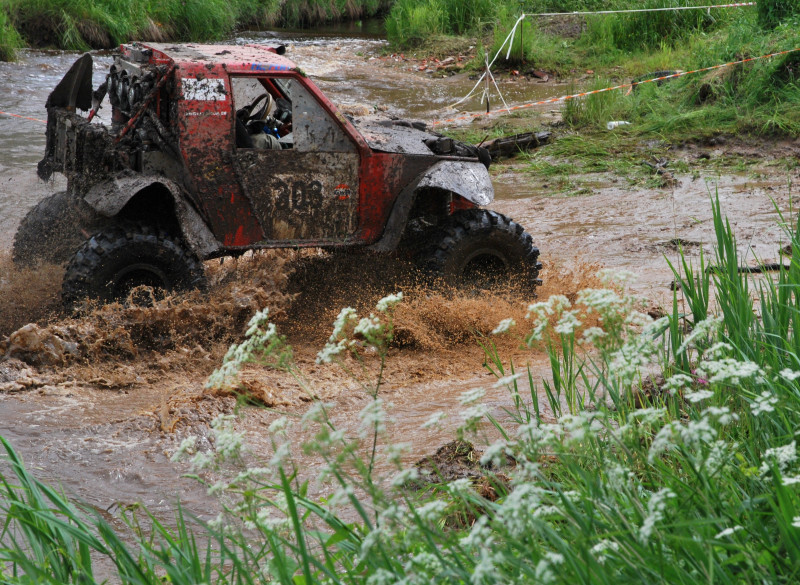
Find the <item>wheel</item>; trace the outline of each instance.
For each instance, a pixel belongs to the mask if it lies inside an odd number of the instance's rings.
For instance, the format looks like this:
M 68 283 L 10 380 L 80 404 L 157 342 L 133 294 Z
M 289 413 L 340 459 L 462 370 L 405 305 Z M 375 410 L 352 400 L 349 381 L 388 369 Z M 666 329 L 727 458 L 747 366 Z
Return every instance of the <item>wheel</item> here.
M 439 277 L 446 283 L 454 286 L 480 289 L 506 285 L 515 280 L 524 286 L 535 286 L 541 284 L 538 275 L 542 265 L 538 261 L 539 251 L 532 243 L 531 237 L 519 224 L 499 213 L 482 209 L 459 210 L 446 219 L 428 235 L 428 243 L 417 255 L 417 263 L 422 269 Z
M 97 299 L 103 302 L 125 299 L 133 288 L 143 285 L 166 291 L 177 291 L 205 287 L 205 277 L 202 264 L 184 245 L 182 241 L 154 227 L 137 224 L 122 224 L 108 227 L 93 236 L 80 247 L 66 268 L 62 289 L 62 300 L 68 311 L 85 298 Z
M 80 198 L 65 191 L 54 194 L 42 200 L 25 215 L 16 233 L 13 244 L 12 256 L 14 263 L 20 266 L 32 266 L 40 263 L 65 264 L 90 234 L 98 230 L 105 220 Z

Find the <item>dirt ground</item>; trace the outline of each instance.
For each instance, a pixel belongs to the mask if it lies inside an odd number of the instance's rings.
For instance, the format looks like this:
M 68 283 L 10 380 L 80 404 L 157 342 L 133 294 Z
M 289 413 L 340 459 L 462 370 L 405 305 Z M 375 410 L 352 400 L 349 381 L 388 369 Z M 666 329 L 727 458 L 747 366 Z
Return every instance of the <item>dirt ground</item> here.
M 253 451 L 268 458 L 271 447 L 264 429 L 279 413 L 302 414 L 313 396 L 333 402 L 336 424 L 355 433 L 358 413 L 367 400 L 360 384 L 375 375 L 374 364 L 354 378 L 340 368 L 315 364 L 315 357 L 330 333 L 332 323 L 342 306 L 352 306 L 365 315 L 383 295 L 402 290 L 407 297 L 396 312 L 397 342 L 390 352 L 382 394 L 393 406 L 389 440 L 411 441 L 411 462 L 451 441 L 458 419 L 460 392 L 479 386 L 488 387 L 487 404 L 501 420 L 508 400 L 504 390 L 493 389 L 480 344 L 503 318 L 512 317 L 523 326 L 529 296 L 508 292 L 471 296 L 421 288 L 404 267 L 391 260 L 360 255 L 330 255 L 313 251 L 263 253 L 206 264 L 212 285 L 210 293 L 167 299 L 150 308 L 114 306 L 93 309 L 74 319 L 59 313 L 60 267 L 42 267 L 32 272 L 15 269 L 5 251 L 0 260 L 0 354 L 0 428 L 36 470 L 104 511 L 137 499 L 156 509 L 167 509 L 177 490 L 188 509 L 207 510 L 208 499 L 203 489 L 180 477 L 187 467 L 167 459 L 185 435 L 206 434 L 209 421 L 219 413 L 239 411 Z M 791 218 L 797 205 L 794 184 L 800 175 L 800 141 L 757 142 L 721 137 L 715 142 L 666 148 L 666 156 L 676 169 L 667 181 L 644 182 L 612 173 L 573 173 L 566 187 L 530 171 L 531 156 L 548 156 L 546 150 L 502 161 L 491 167 L 498 198 L 490 207 L 515 219 L 532 234 L 544 264 L 539 299 L 599 285 L 595 275 L 600 268 L 627 270 L 640 275 L 632 290 L 654 307 L 671 304 L 673 275 L 666 260 L 676 261 L 679 246 L 695 261 L 701 247 L 711 254 L 714 242 L 710 198 L 716 193 L 739 239 L 740 249 L 746 261 L 776 262 L 786 237 L 775 208 Z M 231 343 L 240 341 L 249 316 L 266 305 L 293 349 L 304 382 L 281 372 L 249 366 L 240 378 L 247 397 L 262 407 L 244 405 L 229 393 L 206 390 L 203 385 Z M 500 353 L 517 366 L 531 365 L 535 378 L 547 375 L 543 354 L 520 348 L 520 336 L 497 338 Z M 30 171 L 15 171 L 5 183 L 6 190 L 45 189 Z M 409 84 L 429 83 L 424 74 L 407 66 L 393 68 L 394 75 L 405 75 Z M 437 410 L 450 413 L 440 428 L 421 430 L 420 425 Z M 5 225 L 0 242 L 7 251 L 13 230 Z M 491 117 L 476 124 L 487 126 L 496 123 Z

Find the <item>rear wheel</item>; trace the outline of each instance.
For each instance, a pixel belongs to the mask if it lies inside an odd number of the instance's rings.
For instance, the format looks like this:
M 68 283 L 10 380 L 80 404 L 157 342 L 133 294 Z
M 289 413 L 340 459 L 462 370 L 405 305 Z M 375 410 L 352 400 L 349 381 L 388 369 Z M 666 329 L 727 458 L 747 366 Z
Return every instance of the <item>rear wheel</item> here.
M 532 238 L 519 224 L 499 213 L 482 209 L 468 209 L 454 213 L 427 235 L 428 245 L 417 254 L 417 262 L 422 269 L 441 278 L 448 284 L 460 287 L 481 289 L 503 286 L 516 282 L 524 286 L 536 286 L 542 282 L 537 278 L 542 264 L 538 262 L 539 252 L 532 242 Z
M 66 268 L 62 289 L 62 300 L 68 311 L 85 298 L 96 299 L 105 302 L 125 299 L 134 288 L 142 285 L 169 292 L 205 287 L 205 276 L 201 262 L 185 247 L 182 241 L 155 227 L 138 224 L 122 224 L 108 227 L 93 236 L 80 247 Z
M 16 233 L 13 244 L 12 257 L 16 265 L 23 266 L 32 266 L 40 263 L 65 264 L 90 234 L 98 230 L 106 220 L 100 216 L 80 198 L 66 191 L 62 191 L 44 198 L 25 215 Z

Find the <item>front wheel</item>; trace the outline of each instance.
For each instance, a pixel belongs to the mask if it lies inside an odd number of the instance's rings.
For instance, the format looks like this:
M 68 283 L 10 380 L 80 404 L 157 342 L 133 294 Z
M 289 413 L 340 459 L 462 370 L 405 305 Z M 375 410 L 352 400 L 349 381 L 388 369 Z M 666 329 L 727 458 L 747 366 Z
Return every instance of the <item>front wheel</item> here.
M 68 311 L 85 298 L 108 302 L 125 299 L 134 288 L 142 285 L 170 292 L 205 287 L 205 277 L 202 264 L 184 245 L 182 241 L 155 227 L 137 224 L 123 224 L 109 227 L 94 235 L 81 246 L 67 266 L 62 287 L 62 300 Z
M 483 209 L 469 209 L 459 211 L 448 217 L 428 235 L 428 246 L 418 253 L 417 262 L 422 269 L 438 276 L 446 283 L 452 286 L 483 289 L 507 285 L 516 281 L 526 287 L 534 287 L 542 282 L 537 278 L 542 264 L 538 262 L 539 250 L 532 244 L 532 238 L 519 224 L 499 213 Z

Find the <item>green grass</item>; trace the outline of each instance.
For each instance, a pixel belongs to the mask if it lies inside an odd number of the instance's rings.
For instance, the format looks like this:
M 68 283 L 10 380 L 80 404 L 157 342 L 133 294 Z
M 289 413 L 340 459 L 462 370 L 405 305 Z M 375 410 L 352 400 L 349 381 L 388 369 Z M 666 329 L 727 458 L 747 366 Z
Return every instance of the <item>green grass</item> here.
M 0 0 L 0 58 L 13 58 L 16 49 L 26 46 L 79 50 L 112 48 L 121 43 L 133 40 L 163 40 L 205 41 L 222 39 L 230 35 L 237 29 L 249 27 L 259 28 L 277 25 L 292 26 L 319 24 L 331 21 L 374 17 L 387 11 L 390 0 L 221 0 L 132 0 L 124 2 L 112 0 Z

